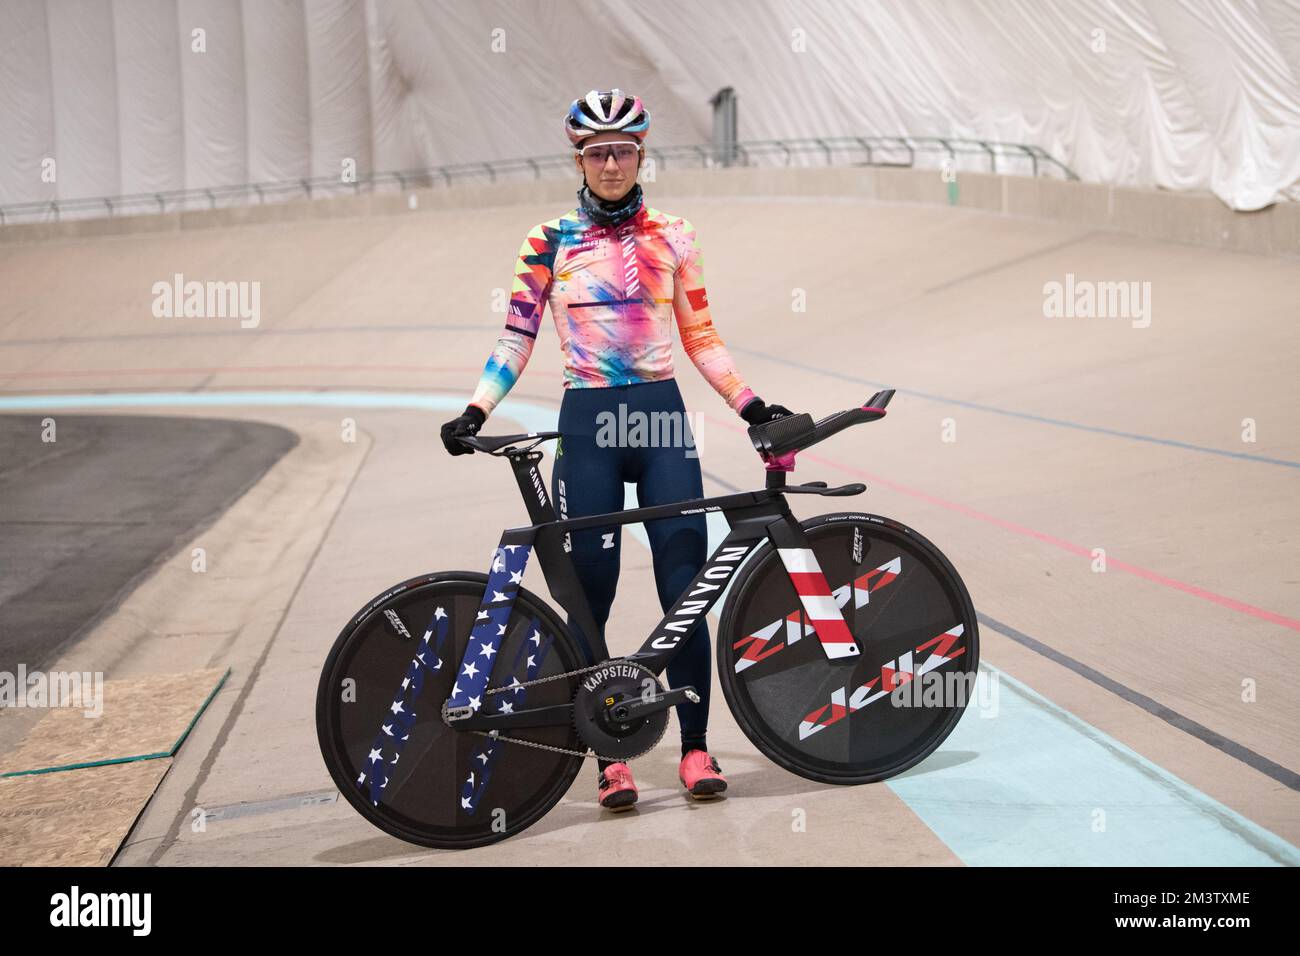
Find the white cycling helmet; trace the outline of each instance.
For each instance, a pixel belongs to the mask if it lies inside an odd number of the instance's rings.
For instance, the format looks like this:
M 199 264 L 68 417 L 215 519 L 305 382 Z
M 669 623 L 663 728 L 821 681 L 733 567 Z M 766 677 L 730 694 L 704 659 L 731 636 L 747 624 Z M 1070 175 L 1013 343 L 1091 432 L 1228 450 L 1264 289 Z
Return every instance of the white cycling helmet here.
M 639 141 L 644 139 L 650 125 L 650 114 L 643 106 L 640 98 L 626 94 L 617 88 L 610 91 L 591 90 L 584 98 L 574 100 L 565 118 L 565 130 L 572 144 L 576 146 L 587 137 L 606 132 L 620 132 L 629 134 Z

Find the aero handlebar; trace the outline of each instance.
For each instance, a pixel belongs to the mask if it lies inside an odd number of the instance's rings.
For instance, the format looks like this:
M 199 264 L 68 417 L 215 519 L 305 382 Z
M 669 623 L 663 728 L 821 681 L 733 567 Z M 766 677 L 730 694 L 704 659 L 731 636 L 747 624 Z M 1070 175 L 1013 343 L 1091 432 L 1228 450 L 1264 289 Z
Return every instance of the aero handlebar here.
M 874 394 L 863 406 L 834 413 L 819 421 L 814 421 L 808 413 L 787 416 L 750 428 L 748 433 L 756 451 L 765 458 L 769 458 L 804 450 L 850 426 L 879 419 L 885 416 L 887 406 L 895 393 L 895 389 L 884 389 Z
M 895 389 L 884 389 L 874 394 L 863 406 L 834 413 L 817 422 L 807 413 L 786 416 L 749 428 L 748 433 L 755 449 L 766 459 L 804 450 L 853 425 L 878 420 L 886 415 L 886 408 L 895 393 Z M 559 437 L 560 432 L 534 432 L 529 434 L 498 436 L 459 436 L 461 444 L 471 449 L 495 455 L 506 455 L 527 451 L 547 440 Z

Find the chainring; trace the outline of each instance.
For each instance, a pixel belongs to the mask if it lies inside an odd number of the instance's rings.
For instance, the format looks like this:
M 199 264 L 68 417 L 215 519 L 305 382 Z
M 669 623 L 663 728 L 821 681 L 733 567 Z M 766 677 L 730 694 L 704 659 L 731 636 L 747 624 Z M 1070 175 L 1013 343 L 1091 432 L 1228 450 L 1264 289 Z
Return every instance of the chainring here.
M 592 672 L 584 679 L 574 697 L 573 722 L 581 742 L 601 757 L 622 761 L 633 759 L 653 749 L 664 735 L 668 722 L 668 710 L 664 709 L 647 716 L 621 721 L 608 713 L 610 708 L 625 700 L 640 700 L 647 689 L 657 696 L 664 692 L 653 672 L 641 665 L 625 661 L 611 661 L 608 665 Z

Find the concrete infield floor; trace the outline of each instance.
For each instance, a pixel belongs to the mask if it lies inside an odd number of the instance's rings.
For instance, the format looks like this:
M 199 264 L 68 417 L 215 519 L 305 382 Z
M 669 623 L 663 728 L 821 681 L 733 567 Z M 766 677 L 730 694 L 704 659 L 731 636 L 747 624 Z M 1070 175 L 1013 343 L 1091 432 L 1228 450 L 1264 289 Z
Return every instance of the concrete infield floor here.
M 659 749 L 632 766 L 643 791 L 637 813 L 602 817 L 594 803 L 594 766 L 545 820 L 505 843 L 463 854 L 421 850 L 385 836 L 337 801 L 316 747 L 312 710 L 319 667 L 337 632 L 366 599 L 406 576 L 447 567 L 482 570 L 501 527 L 526 521 L 509 468 L 484 456 L 448 458 L 436 430 L 468 397 L 502 322 L 492 290 L 508 289 L 514 254 L 528 228 L 563 211 L 550 204 L 0 246 L 0 409 L 33 414 L 72 394 L 67 413 L 123 414 L 124 394 L 157 393 L 135 413 L 262 421 L 295 431 L 300 443 L 197 539 L 218 573 L 191 575 L 186 545 L 63 658 L 66 666 L 111 668 L 108 678 L 229 666 L 233 674 L 181 751 L 116 862 L 176 864 L 695 862 L 888 864 L 1137 863 L 1294 864 L 1300 859 L 1297 504 L 1296 261 L 1208 250 L 968 210 L 807 198 L 670 199 L 649 193 L 652 205 L 692 219 L 700 235 L 714 321 L 747 380 L 762 397 L 820 416 L 858 403 L 883 384 L 900 389 L 885 421 L 845 432 L 801 457 L 797 478 L 867 482 L 863 498 L 791 500 L 797 515 L 860 509 L 901 519 L 937 543 L 960 571 L 982 616 L 980 659 L 1001 690 L 998 717 L 969 712 L 945 746 L 915 770 L 881 785 L 838 789 L 797 778 L 768 763 L 739 732 L 716 688 L 709 740 L 733 785 L 727 801 L 692 806 L 676 783 L 675 720 Z M 761 486 L 762 472 L 739 423 L 677 348 L 677 375 L 689 410 L 704 415 L 700 442 L 706 494 Z M 150 286 L 179 272 L 189 280 L 260 280 L 262 321 L 255 330 L 228 319 L 155 319 Z M 1122 319 L 1044 318 L 1044 285 L 1072 274 L 1086 280 L 1151 282 L 1151 326 Z M 562 362 L 549 313 L 527 371 L 486 431 L 533 429 L 559 406 Z M 609 636 L 614 653 L 635 650 L 659 615 L 647 551 L 628 540 Z M 379 396 L 337 405 L 268 403 L 283 391 Z M 194 807 L 221 810 L 201 833 L 191 826 Z M 544 594 L 540 571 L 530 566 L 524 585 Z M 356 441 L 343 441 L 342 418 L 356 419 Z M 1094 548 L 1105 548 L 1107 572 L 1094 572 Z M 411 407 L 416 392 L 448 411 Z M 1243 442 L 1243 418 L 1255 421 L 1257 441 Z M 217 408 L 196 402 L 254 392 Z
M 75 641 L 93 620 L 114 610 L 119 599 L 132 591 L 160 557 L 168 556 L 244 493 L 297 441 L 290 431 L 246 422 L 192 421 L 137 415 L 112 417 L 59 415 L 49 441 L 39 440 L 45 430 L 37 416 L 0 416 L 0 529 L 0 566 L 6 567 L 0 599 L 0 671 L 15 673 L 19 661 L 34 669 L 65 644 Z M 51 584 L 58 580 L 58 600 L 51 600 Z

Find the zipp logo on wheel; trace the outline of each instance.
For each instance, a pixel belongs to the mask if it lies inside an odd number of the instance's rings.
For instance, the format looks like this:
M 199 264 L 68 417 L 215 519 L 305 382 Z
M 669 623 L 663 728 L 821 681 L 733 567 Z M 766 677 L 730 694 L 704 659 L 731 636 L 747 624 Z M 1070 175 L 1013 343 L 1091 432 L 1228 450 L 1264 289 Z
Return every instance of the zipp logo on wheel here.
M 955 646 L 964 632 L 964 625 L 958 624 L 949 630 L 882 666 L 880 675 L 857 687 L 850 694 L 848 687 L 840 687 L 833 692 L 829 703 L 808 714 L 799 725 L 799 739 L 803 740 L 888 695 L 898 687 L 922 676 L 961 656 L 967 648 Z M 917 665 L 917 657 L 930 648 L 930 654 Z
M 812 621 L 803 624 L 801 609 L 796 609 L 733 643 L 733 647 L 741 655 L 735 660 L 734 669 L 738 674 L 814 633 L 815 626 Z M 838 609 L 844 609 L 852 595 L 855 609 L 869 604 L 870 595 L 893 582 L 901 572 L 901 557 L 896 557 L 882 565 L 835 589 L 831 594 Z
M 409 639 L 411 635 L 396 611 L 390 608 L 384 611 L 384 615 L 393 627 L 401 637 Z

